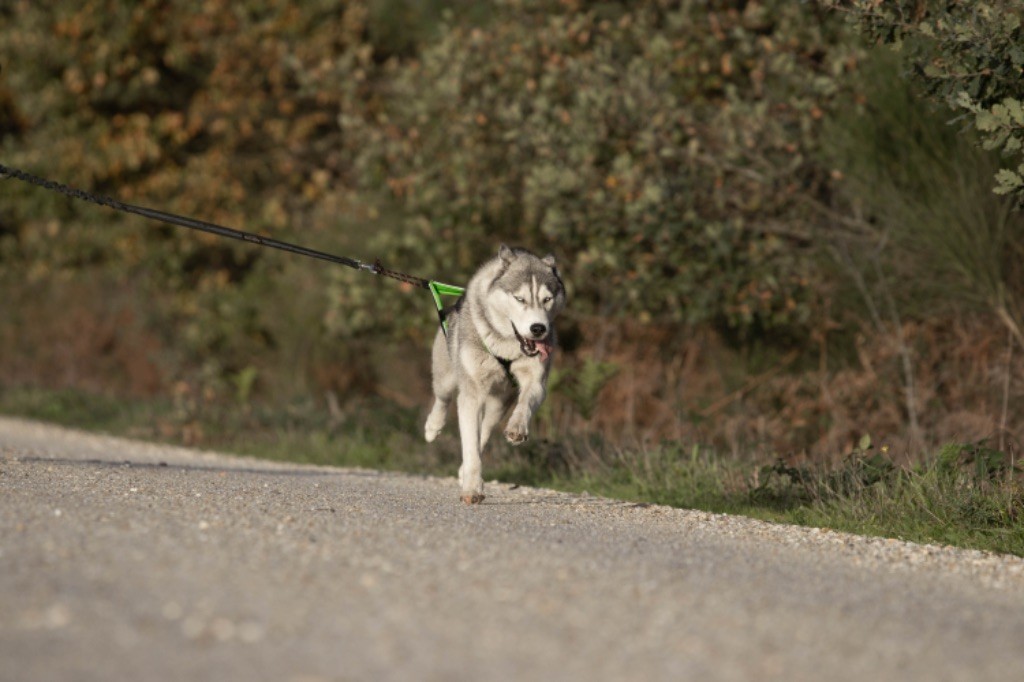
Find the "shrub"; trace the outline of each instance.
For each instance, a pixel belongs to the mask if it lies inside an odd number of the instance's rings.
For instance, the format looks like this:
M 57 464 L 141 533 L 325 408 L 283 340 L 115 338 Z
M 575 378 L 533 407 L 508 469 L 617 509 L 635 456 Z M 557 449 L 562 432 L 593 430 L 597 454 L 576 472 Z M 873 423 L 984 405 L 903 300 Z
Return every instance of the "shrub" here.
M 0 33 L 0 117 L 4 163 L 118 198 L 275 236 L 328 246 L 346 238 L 333 236 L 346 195 L 337 110 L 361 100 L 372 51 L 363 41 L 367 21 L 365 5 L 319 0 L 298 5 L 281 1 L 237 3 L 217 0 L 200 5 L 163 0 L 129 3 L 105 0 L 97 3 L 10 3 L 2 10 L 9 29 Z M 0 260 L 18 279 L 59 281 L 72 288 L 93 269 L 137 292 L 132 307 L 154 318 L 154 327 L 190 366 L 199 365 L 203 376 L 232 376 L 281 343 L 272 311 L 262 311 L 250 294 L 291 266 L 250 246 L 150 224 L 9 181 L 5 186 L 11 197 L 0 210 Z
M 1021 266 L 1024 215 L 1014 209 L 1014 199 L 991 194 L 991 178 L 1000 163 L 996 155 L 979 147 L 973 131 L 958 131 L 947 123 L 947 115 L 913 94 L 910 84 L 899 78 L 896 61 L 880 53 L 866 64 L 855 88 L 859 101 L 832 117 L 826 127 L 826 149 L 835 165 L 843 173 L 842 194 L 864 218 L 856 231 L 834 231 L 831 235 L 866 282 L 872 282 L 869 294 L 881 302 L 891 295 L 910 316 L 924 317 L 950 305 L 987 310 L 1008 327 L 1019 343 L 1024 341 L 1024 270 Z M 884 277 L 877 279 L 876 264 Z
M 824 0 L 826 5 L 844 12 L 876 41 L 892 45 L 903 54 L 913 80 L 922 86 L 929 97 L 944 102 L 952 109 L 972 115 L 983 146 L 987 149 L 1001 149 L 1014 167 L 995 170 L 995 192 L 1002 194 L 1012 194 L 1018 203 L 1024 201 L 1024 68 L 1024 2 L 1020 0 L 889 0 Z
M 818 144 L 817 131 L 836 84 L 857 48 L 837 47 L 834 23 L 796 3 L 671 2 L 605 3 L 581 10 L 580 4 L 511 0 L 498 4 L 492 21 L 481 27 L 450 23 L 417 60 L 389 63 L 379 106 L 369 117 L 343 116 L 342 123 L 363 192 L 384 188 L 408 216 L 401 234 L 383 245 L 392 261 L 406 261 L 416 254 L 436 271 L 453 271 L 463 278 L 502 239 L 555 251 L 571 264 L 575 310 L 675 322 L 714 322 L 745 332 L 769 328 L 801 328 L 808 318 L 820 282 L 810 256 L 809 216 L 801 199 L 829 182 L 810 154 Z

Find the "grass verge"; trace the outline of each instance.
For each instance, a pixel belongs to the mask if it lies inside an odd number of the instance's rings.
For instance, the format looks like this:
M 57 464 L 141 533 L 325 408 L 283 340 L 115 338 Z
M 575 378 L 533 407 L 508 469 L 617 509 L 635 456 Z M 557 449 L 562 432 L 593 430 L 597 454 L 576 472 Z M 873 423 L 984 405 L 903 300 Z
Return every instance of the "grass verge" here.
M 867 439 L 837 464 L 829 466 L 794 466 L 784 462 L 760 463 L 727 460 L 697 446 L 664 443 L 657 447 L 625 449 L 575 436 L 570 445 L 541 440 L 516 449 L 500 444 L 491 449 L 488 476 L 499 480 L 636 501 L 750 516 L 770 521 L 828 528 L 863 534 L 1024 555 L 1024 487 L 1020 467 L 1009 454 L 978 443 L 948 445 L 913 467 L 896 466 L 886 452 L 876 452 Z M 0 412 L 121 435 L 216 449 L 280 460 L 342 466 L 356 466 L 425 474 L 453 475 L 458 465 L 457 437 L 449 434 L 432 447 L 420 442 L 420 413 L 380 401 L 332 414 L 310 402 L 275 408 L 198 405 L 187 400 L 128 402 L 78 393 L 11 389 L 0 391 Z

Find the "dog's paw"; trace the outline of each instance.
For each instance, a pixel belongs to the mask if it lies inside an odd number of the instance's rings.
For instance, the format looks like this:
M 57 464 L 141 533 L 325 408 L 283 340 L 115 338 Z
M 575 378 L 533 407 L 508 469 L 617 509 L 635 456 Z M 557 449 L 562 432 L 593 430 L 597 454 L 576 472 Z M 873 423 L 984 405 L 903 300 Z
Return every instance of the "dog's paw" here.
M 444 416 L 442 413 L 439 419 L 432 413 L 428 418 L 425 424 L 424 431 L 425 440 L 428 442 L 433 442 L 442 431 L 445 423 Z
M 513 445 L 517 445 L 525 442 L 528 438 L 528 433 L 527 428 L 510 425 L 505 429 L 504 434 L 508 442 Z
M 465 493 L 461 495 L 461 500 L 463 503 L 472 505 L 476 504 L 480 504 L 485 498 L 484 494 L 478 493 Z

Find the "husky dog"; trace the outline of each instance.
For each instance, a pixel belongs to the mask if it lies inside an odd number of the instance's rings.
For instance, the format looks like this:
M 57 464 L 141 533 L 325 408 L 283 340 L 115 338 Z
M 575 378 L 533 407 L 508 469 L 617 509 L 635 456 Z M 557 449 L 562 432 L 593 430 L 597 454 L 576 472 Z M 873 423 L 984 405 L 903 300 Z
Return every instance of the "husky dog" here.
M 484 500 L 481 455 L 493 427 L 515 404 L 503 434 L 511 444 L 520 444 L 528 438 L 528 421 L 544 400 L 555 341 L 553 320 L 565 305 L 565 288 L 551 255 L 541 258 L 525 250 L 501 245 L 497 256 L 483 265 L 470 280 L 465 293 L 446 314 L 447 335 L 440 329 L 433 344 L 432 364 L 434 403 L 425 425 L 425 439 L 431 443 L 443 429 L 449 404 L 455 397 L 462 448 L 462 461 L 459 474 L 462 501 L 471 505 Z

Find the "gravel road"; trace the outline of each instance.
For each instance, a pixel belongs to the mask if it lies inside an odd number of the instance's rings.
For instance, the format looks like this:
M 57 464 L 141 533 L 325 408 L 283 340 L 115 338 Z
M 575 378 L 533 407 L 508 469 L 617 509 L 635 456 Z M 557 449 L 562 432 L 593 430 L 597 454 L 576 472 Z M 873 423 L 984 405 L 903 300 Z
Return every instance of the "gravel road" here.
M 549 680 L 1024 680 L 1024 559 L 770 524 L 733 517 L 490 483 L 483 505 L 459 504 L 455 480 L 275 463 L 98 436 L 15 419 L 0 418 L 0 681 L 106 680 Z

